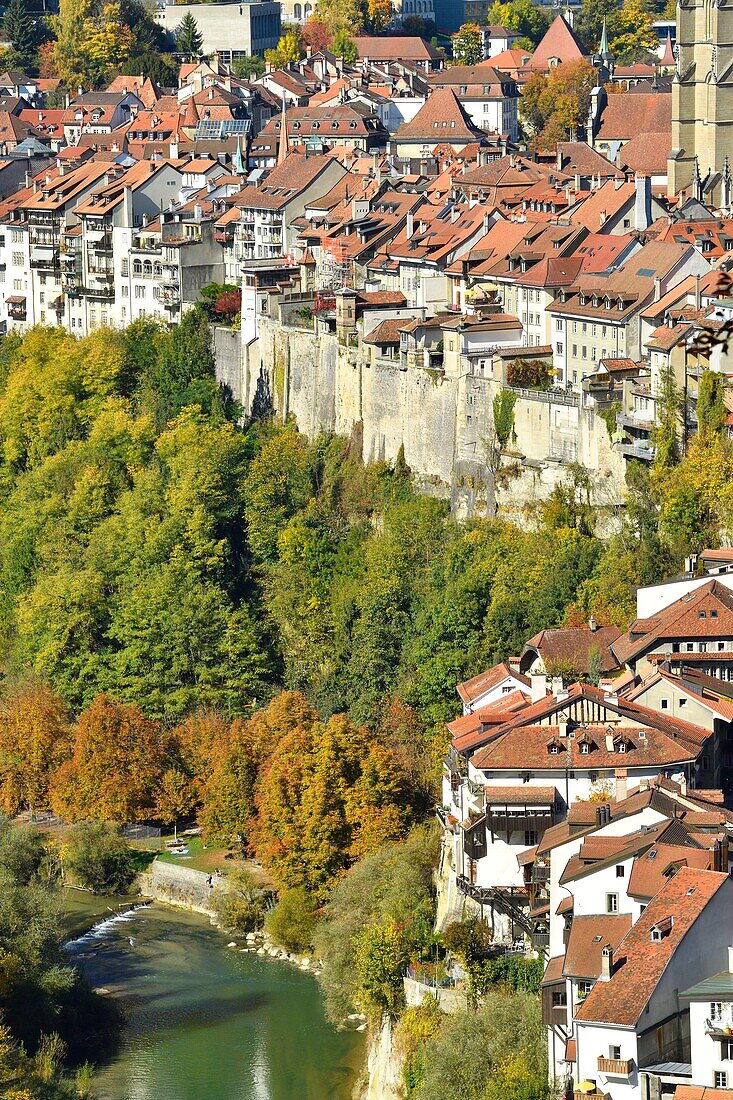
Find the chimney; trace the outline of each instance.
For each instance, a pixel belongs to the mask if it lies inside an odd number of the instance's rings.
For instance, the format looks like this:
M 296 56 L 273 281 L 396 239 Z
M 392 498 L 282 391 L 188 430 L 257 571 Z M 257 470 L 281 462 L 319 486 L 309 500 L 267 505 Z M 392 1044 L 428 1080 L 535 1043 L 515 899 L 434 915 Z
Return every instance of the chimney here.
M 414 220 L 412 211 L 408 211 L 406 218 L 406 237 L 408 240 L 412 237 L 414 230 Z
M 652 221 L 651 210 L 651 177 L 647 175 L 635 177 L 635 215 L 634 226 L 636 230 L 644 230 L 648 228 Z
M 616 801 L 619 802 L 624 801 L 628 796 L 628 780 L 626 774 L 617 774 L 616 779 Z
M 562 677 L 554 676 L 551 682 L 551 688 L 553 696 L 557 699 L 560 694 L 562 694 L 564 687 Z
M 535 703 L 545 698 L 547 694 L 547 678 L 545 674 L 532 674 L 530 678 L 531 684 L 530 690 L 531 702 Z
M 701 305 L 701 301 L 700 276 L 698 273 L 695 277 L 695 288 L 694 292 L 695 300 L 695 309 L 700 311 Z
M 610 981 L 613 971 L 613 950 L 610 944 L 606 944 L 602 949 L 601 958 L 601 973 L 598 980 L 605 981 Z
M 194 207 L 194 217 L 195 221 L 200 222 L 202 219 L 202 215 L 203 213 L 201 205 L 197 202 Z

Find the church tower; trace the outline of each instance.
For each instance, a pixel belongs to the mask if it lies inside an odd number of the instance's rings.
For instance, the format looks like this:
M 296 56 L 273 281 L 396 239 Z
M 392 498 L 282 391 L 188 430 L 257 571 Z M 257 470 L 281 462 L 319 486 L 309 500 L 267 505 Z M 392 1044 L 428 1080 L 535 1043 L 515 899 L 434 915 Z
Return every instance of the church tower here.
M 693 196 L 716 207 L 729 207 L 731 200 L 729 159 L 733 162 L 733 3 L 729 0 L 679 0 L 677 10 L 676 68 L 672 89 L 672 148 L 668 165 L 668 192 L 671 197 L 684 187 L 693 187 Z

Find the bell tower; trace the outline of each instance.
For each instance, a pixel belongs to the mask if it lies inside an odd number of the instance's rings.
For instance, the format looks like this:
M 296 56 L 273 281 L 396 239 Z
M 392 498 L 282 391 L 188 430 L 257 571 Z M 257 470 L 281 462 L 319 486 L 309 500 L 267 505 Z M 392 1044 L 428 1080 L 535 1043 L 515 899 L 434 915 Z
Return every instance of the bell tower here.
M 730 201 L 730 186 L 725 184 L 730 172 L 727 161 L 733 160 L 733 0 L 679 0 L 677 10 L 676 66 L 672 86 L 672 148 L 668 164 L 668 192 L 671 197 L 684 187 L 694 187 L 695 196 L 707 204 L 721 207 Z

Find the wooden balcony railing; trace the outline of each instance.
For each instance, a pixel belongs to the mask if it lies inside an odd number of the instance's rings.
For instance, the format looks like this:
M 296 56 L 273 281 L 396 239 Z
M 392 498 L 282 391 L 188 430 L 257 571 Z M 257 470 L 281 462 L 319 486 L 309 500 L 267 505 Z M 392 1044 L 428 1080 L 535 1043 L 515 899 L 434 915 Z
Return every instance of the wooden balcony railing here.
M 607 1075 L 619 1077 L 628 1077 L 631 1072 L 632 1063 L 630 1060 L 607 1058 L 600 1056 L 598 1058 L 598 1072 Z

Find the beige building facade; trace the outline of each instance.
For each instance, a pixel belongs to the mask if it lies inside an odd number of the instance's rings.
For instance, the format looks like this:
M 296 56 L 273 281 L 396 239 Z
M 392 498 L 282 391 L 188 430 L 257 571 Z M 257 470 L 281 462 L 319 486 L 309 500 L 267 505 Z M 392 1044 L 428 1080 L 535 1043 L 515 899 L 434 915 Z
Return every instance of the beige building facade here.
M 733 8 L 711 0 L 683 0 L 677 7 L 677 68 L 673 79 L 672 148 L 668 166 L 668 191 L 671 196 L 690 186 L 693 195 L 716 207 L 728 208 L 733 200 L 733 178 L 731 174 L 733 157 Z

